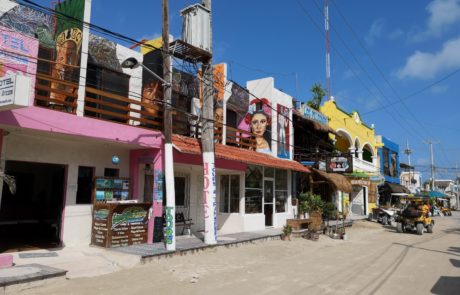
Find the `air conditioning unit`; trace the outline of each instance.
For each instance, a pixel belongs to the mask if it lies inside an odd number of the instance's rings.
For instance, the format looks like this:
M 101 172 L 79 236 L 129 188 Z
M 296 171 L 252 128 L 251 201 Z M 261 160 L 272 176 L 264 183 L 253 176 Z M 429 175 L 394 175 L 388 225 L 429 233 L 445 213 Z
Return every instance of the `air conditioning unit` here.
M 182 40 L 189 44 L 202 49 L 208 52 L 211 52 L 211 17 L 210 10 L 200 4 L 196 4 L 189 6 L 180 11 L 182 18 L 183 16 L 182 36 Z

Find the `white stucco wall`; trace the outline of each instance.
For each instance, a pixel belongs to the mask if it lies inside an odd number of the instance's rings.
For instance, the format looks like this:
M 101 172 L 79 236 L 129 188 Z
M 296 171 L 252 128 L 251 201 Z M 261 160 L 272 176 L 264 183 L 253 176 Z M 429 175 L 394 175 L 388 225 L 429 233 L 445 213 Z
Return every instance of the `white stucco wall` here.
M 76 204 L 76 198 L 78 179 L 78 167 L 81 166 L 95 167 L 95 176 L 104 176 L 104 168 L 114 168 L 120 170 L 120 177 L 129 177 L 129 150 L 125 148 L 120 148 L 117 144 L 111 143 L 104 143 L 92 141 L 86 141 L 80 138 L 73 138 L 61 136 L 51 136 L 18 131 L 12 132 L 4 138 L 4 147 L 3 156 L 6 161 L 10 160 L 30 162 L 45 163 L 65 165 L 67 168 L 67 172 L 65 192 L 65 209 L 63 220 L 62 238 L 65 246 L 87 245 L 90 244 L 91 229 L 91 211 L 92 205 L 88 204 Z M 120 163 L 117 165 L 112 164 L 111 159 L 113 155 L 117 155 L 120 159 Z

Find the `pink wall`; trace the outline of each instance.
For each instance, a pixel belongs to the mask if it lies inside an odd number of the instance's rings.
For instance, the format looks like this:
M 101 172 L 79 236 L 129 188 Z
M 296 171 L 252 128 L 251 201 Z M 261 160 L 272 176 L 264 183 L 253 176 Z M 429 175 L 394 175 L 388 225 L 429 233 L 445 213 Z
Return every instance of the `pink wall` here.
M 148 224 L 148 236 L 147 243 L 152 243 L 153 241 L 154 217 L 162 217 L 162 201 L 163 197 L 162 185 L 158 183 L 159 178 L 162 177 L 164 162 L 162 150 L 156 149 L 146 149 L 142 150 L 132 150 L 130 153 L 130 168 L 131 190 L 131 194 L 134 198 L 138 198 L 139 194 L 140 194 L 138 186 L 139 182 L 139 164 L 150 164 L 154 172 L 154 188 L 151 200 L 153 202 L 152 207 L 153 212 Z M 164 186 L 164 179 L 163 184 Z
M 3 140 L 4 132 L 1 128 L 0 131 L 0 159 L 2 156 L 2 152 Z
M 51 110 L 44 108 L 31 106 L 26 108 L 0 112 L 0 124 L 37 130 L 71 135 L 84 136 L 102 140 L 106 140 L 132 144 L 147 147 L 161 148 L 163 139 L 161 132 L 139 128 L 133 128 L 132 126 L 109 122 L 101 120 L 78 116 L 62 112 Z

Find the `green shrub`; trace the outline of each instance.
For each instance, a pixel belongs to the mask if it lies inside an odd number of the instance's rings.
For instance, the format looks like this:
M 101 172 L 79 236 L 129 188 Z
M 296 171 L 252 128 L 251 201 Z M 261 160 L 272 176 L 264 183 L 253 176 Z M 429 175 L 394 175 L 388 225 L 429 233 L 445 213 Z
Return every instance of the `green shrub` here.
M 299 205 L 299 210 L 301 213 L 317 211 L 318 212 L 322 212 L 324 204 L 322 200 L 320 195 L 318 195 L 308 192 L 299 195 L 300 204 Z

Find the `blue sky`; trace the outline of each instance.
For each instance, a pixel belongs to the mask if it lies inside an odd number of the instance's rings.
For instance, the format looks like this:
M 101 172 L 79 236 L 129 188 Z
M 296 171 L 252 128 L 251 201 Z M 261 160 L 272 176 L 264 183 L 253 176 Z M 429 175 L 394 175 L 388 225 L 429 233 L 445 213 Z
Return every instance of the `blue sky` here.
M 407 0 L 401 1 L 329 0 L 330 11 L 331 41 L 332 94 L 340 107 L 350 112 L 354 110 L 359 111 L 365 124 L 375 124 L 377 133 L 399 143 L 401 151 L 401 162 L 408 162 L 403 152 L 407 139 L 413 151 L 412 162 L 423 172 L 425 180 L 429 175 L 429 146 L 422 142 L 429 139 L 440 143 L 434 145 L 436 167 L 454 168 L 457 162 L 460 168 L 460 94 L 460 64 L 460 0 Z M 310 88 L 313 83 L 319 82 L 325 85 L 325 52 L 322 8 L 325 0 L 255 0 L 251 1 L 235 0 L 229 1 L 215 0 L 213 4 L 213 37 L 214 63 L 225 62 L 229 64 L 230 78 L 243 85 L 246 81 L 271 76 L 275 78 L 275 86 L 302 101 L 310 99 Z M 161 0 L 150 1 L 93 0 L 91 21 L 98 25 L 137 39 L 161 36 Z M 170 31 L 176 37 L 180 36 L 182 23 L 179 10 L 195 2 L 188 0 L 170 1 Z M 450 178 L 456 176 L 453 169 L 441 170 L 437 171 L 437 178 Z M 50 0 L 36 1 L 49 6 Z

